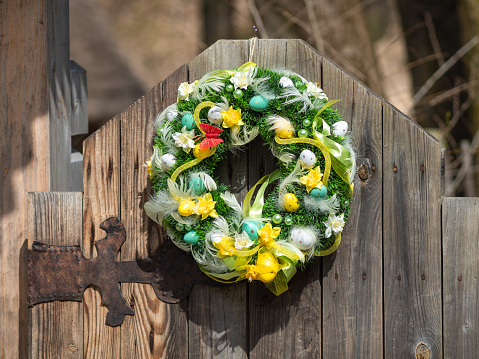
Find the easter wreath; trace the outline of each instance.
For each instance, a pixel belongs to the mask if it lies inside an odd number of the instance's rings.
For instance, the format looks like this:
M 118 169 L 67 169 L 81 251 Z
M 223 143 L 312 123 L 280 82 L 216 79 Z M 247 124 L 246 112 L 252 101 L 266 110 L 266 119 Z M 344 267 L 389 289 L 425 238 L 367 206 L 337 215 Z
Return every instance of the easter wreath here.
M 330 254 L 338 247 L 349 209 L 355 165 L 355 155 L 351 146 L 347 125 L 330 106 L 337 101 L 330 101 L 320 87 L 291 71 L 277 71 L 267 68 L 259 68 L 251 61 L 235 70 L 218 70 L 207 74 L 194 83 L 183 82 L 178 89 L 178 101 L 165 109 L 154 121 L 157 130 L 151 160 L 146 163 L 154 194 L 144 207 L 148 215 L 155 221 L 165 227 L 170 238 L 180 248 L 191 253 L 203 272 L 215 280 L 230 283 L 245 279 L 263 281 L 276 296 L 288 289 L 287 284 L 297 270 L 314 257 Z M 260 180 L 249 190 L 242 206 L 224 184 L 219 184 L 214 178 L 215 165 L 229 153 L 251 141 L 259 134 L 279 160 L 278 169 Z M 266 198 L 264 193 L 267 185 L 275 181 L 279 183 Z

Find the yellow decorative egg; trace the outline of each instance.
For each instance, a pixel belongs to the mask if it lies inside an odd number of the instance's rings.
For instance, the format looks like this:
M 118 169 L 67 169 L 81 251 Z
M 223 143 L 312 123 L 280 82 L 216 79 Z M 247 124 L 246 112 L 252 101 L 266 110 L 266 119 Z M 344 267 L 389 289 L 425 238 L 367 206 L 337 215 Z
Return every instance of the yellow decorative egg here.
M 214 147 L 202 149 L 201 150 L 198 143 L 193 149 L 193 155 L 197 158 L 203 159 L 209 157 L 212 153 L 214 151 Z
M 287 193 L 284 197 L 283 201 L 283 205 L 286 211 L 291 212 L 296 212 L 299 207 L 299 203 L 297 197 L 292 193 Z
M 278 128 L 274 130 L 276 131 L 275 132 L 278 137 L 282 139 L 288 139 L 292 137 L 294 133 L 294 130 L 292 130 L 284 128 Z
M 256 265 L 257 270 L 258 274 L 258 279 L 265 283 L 269 283 L 269 282 L 273 281 L 277 274 L 280 269 L 280 265 L 278 261 L 274 255 L 269 252 L 259 253 Z
M 183 216 L 189 216 L 193 214 L 194 212 L 195 202 L 191 200 L 182 200 L 179 205 L 178 210 L 179 214 Z

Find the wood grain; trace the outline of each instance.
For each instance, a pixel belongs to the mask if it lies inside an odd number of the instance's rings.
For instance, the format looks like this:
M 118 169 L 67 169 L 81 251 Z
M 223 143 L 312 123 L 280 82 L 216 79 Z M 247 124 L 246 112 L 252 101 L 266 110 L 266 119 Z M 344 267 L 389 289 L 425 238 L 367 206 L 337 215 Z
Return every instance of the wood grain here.
M 363 167 L 368 175 L 362 179 L 356 177 L 354 183 L 354 191 L 348 220 L 342 238 L 341 244 L 335 254 L 324 258 L 323 275 L 323 319 L 324 323 L 323 342 L 324 357 L 353 358 L 382 358 L 382 201 L 382 101 L 369 90 L 345 73 L 328 59 L 323 58 L 324 89 L 331 100 L 337 98 L 342 99 L 338 108 L 339 114 L 349 123 L 358 159 L 357 164 L 358 168 Z
M 479 340 L 478 336 L 479 324 L 479 310 L 477 304 L 479 300 L 479 285 L 478 281 L 479 267 L 479 198 L 444 198 L 442 206 L 443 210 L 443 266 L 444 330 L 443 334 L 444 342 L 444 358 L 479 358 Z
M 246 284 L 242 283 L 237 285 L 219 288 L 195 285 L 188 298 L 189 318 L 189 357 L 196 358 L 247 358 L 247 305 Z M 217 69 L 229 69 L 238 67 L 248 61 L 248 41 L 244 40 L 237 41 L 219 41 L 189 63 L 189 81 L 192 82 L 201 78 L 204 74 Z M 246 174 L 248 173 L 248 162 L 247 149 L 235 155 L 231 154 L 217 166 L 216 173 L 220 182 L 229 186 L 231 192 L 235 194 L 238 200 L 242 201 L 248 190 Z
M 147 257 L 163 240 L 160 230 L 157 226 L 153 226 L 143 209 L 144 202 L 148 199 L 148 177 L 144 163 L 151 157 L 154 134 L 153 122 L 159 112 L 175 101 L 178 85 L 187 80 L 188 72 L 186 66 L 182 66 L 162 83 L 155 87 L 121 114 L 121 218 L 127 229 L 127 240 L 121 251 L 121 260 L 133 260 Z M 180 358 L 187 357 L 188 344 L 187 339 L 187 325 L 186 312 L 181 309 L 181 305 L 167 304 L 159 301 L 150 284 L 122 284 L 122 293 L 126 301 L 131 303 L 136 315 L 127 318 L 121 328 L 122 333 L 121 358 Z
M 29 347 L 31 358 L 83 358 L 83 305 L 77 302 L 57 301 L 38 305 L 30 309 L 31 323 L 31 342 Z M 30 192 L 28 198 L 28 237 L 29 249 L 34 241 L 48 244 L 63 245 L 81 245 L 82 239 L 82 192 L 76 192 L 62 193 L 58 192 Z
M 384 336 L 385 358 L 400 358 L 413 357 L 417 346 L 423 342 L 430 350 L 432 358 L 442 358 L 441 241 L 441 151 L 440 144 L 430 135 L 390 105 L 385 105 L 384 109 L 383 130 L 383 198 L 384 328 Z
M 50 129 L 50 143 L 51 191 L 71 191 L 70 179 L 68 175 L 71 171 L 71 113 L 72 109 L 71 102 L 70 65 L 69 22 L 69 3 L 61 0 L 47 0 L 46 18 L 47 32 L 46 36 L 47 42 L 47 74 L 48 88 L 43 91 L 48 91 L 49 97 Z
M 93 243 L 105 237 L 105 232 L 98 226 L 109 217 L 120 217 L 120 120 L 118 116 L 111 120 L 84 141 L 83 146 L 84 161 L 83 166 L 84 193 L 83 214 L 83 253 L 88 258 L 96 257 L 96 250 Z M 84 292 L 84 358 L 120 358 L 121 338 L 121 327 L 114 328 L 104 325 L 108 309 L 101 305 L 101 298 L 98 289 L 91 287 Z

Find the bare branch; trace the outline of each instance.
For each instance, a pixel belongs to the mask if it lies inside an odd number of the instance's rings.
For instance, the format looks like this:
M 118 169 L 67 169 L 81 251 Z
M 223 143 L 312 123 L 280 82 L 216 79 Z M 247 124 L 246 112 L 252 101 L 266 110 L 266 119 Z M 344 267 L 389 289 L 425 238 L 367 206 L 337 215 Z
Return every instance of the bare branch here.
M 263 39 L 268 39 L 268 35 L 265 28 L 262 18 L 259 12 L 254 0 L 249 0 L 248 2 L 250 10 L 255 22 L 258 27 L 260 34 Z

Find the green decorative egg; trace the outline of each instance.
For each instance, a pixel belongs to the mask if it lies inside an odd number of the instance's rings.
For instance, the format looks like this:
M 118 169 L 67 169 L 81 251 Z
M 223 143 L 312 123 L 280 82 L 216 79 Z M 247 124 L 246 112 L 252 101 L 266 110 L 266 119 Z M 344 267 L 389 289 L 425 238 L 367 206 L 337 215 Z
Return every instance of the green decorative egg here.
M 321 188 L 315 188 L 311 190 L 310 194 L 312 197 L 319 198 L 325 198 L 327 195 L 327 187 L 323 185 Z
M 194 117 L 191 113 L 184 114 L 181 120 L 181 126 L 184 127 L 186 126 L 186 129 L 189 130 L 193 129 L 196 125 L 195 122 Z
M 258 239 L 258 235 L 257 230 L 261 227 L 255 222 L 251 221 L 248 221 L 244 222 L 242 227 L 243 231 L 245 231 L 250 239 L 253 240 L 253 241 Z
M 264 97 L 257 95 L 252 98 L 251 99 L 249 103 L 250 108 L 255 111 L 258 112 L 264 111 L 267 107 L 268 106 L 268 102 Z
M 189 188 L 193 189 L 192 190 L 192 193 L 196 195 L 199 195 L 205 192 L 206 188 L 202 179 L 200 178 L 202 177 L 193 177 L 189 182 Z
M 197 243 L 199 239 L 199 235 L 193 230 L 191 230 L 185 234 L 183 239 L 184 239 L 185 242 L 189 244 L 193 244 Z

